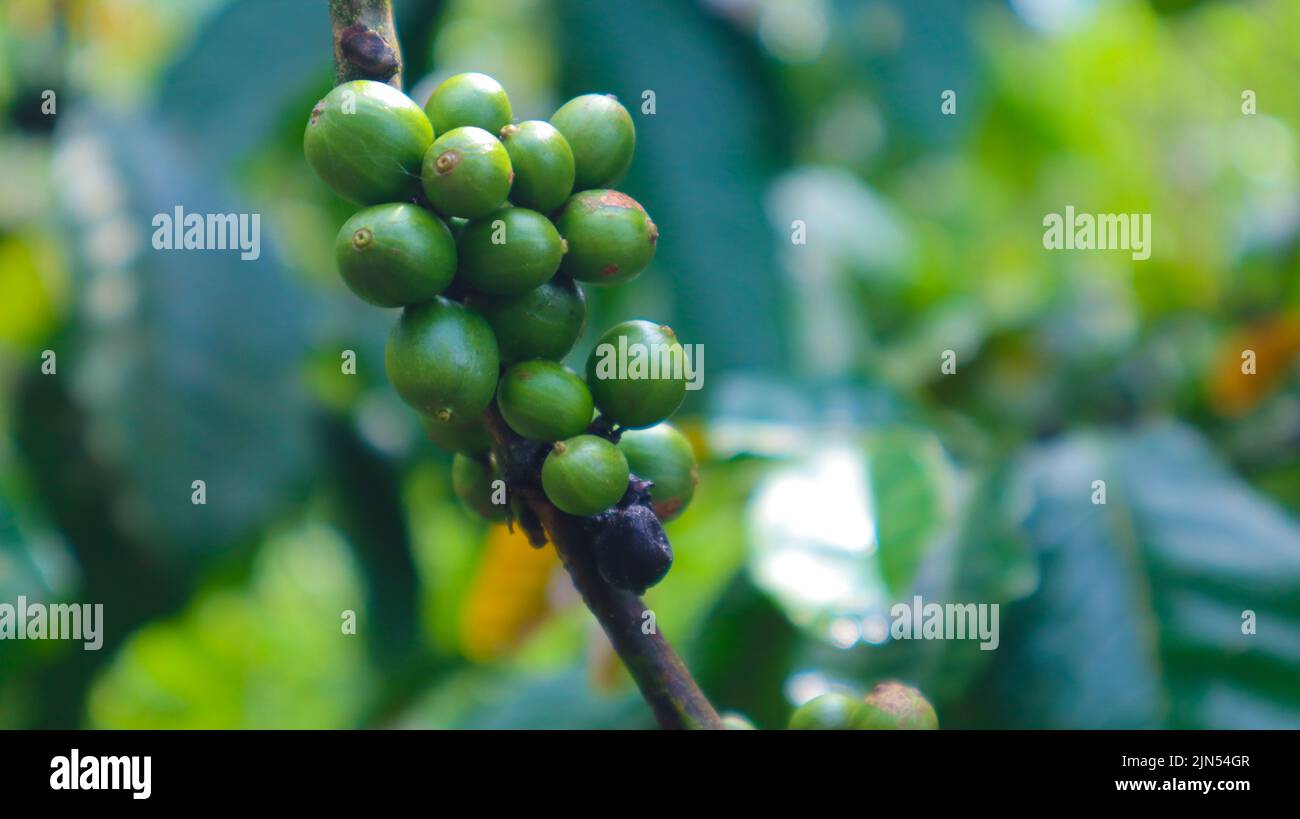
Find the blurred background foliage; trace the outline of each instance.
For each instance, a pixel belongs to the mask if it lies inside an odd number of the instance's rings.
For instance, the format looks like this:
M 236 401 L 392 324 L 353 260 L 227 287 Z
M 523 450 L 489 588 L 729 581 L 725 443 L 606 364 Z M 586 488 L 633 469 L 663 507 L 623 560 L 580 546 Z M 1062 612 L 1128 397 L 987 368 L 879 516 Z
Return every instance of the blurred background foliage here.
M 920 685 L 948 727 L 1300 727 L 1300 97 L 1300 5 L 1286 0 L 702 0 L 674 3 L 545 0 L 397 2 L 409 93 L 421 103 L 440 79 L 466 69 L 495 74 L 509 90 L 518 118 L 543 118 L 577 92 L 614 92 L 635 112 L 639 152 L 623 187 L 647 206 L 664 235 L 653 268 L 629 287 L 593 292 L 581 360 L 601 328 L 632 315 L 664 319 L 706 350 L 706 382 L 681 413 L 702 462 L 700 493 L 670 530 L 678 563 L 647 601 L 718 707 L 781 728 L 791 707 L 829 688 L 864 689 L 887 677 Z M 333 80 L 326 4 L 300 0 L 8 0 L 0 12 L 0 600 L 103 602 L 107 636 L 99 653 L 72 642 L 0 641 L 0 727 L 649 727 L 651 717 L 551 553 L 467 517 L 451 497 L 447 464 L 387 386 L 380 356 L 391 317 L 349 298 L 332 267 L 332 237 L 351 209 L 313 176 L 300 155 L 304 115 Z M 1044 253 L 1041 219 L 1069 204 L 1084 212 L 1151 212 L 1155 252 L 1143 263 L 1122 252 Z M 152 251 L 150 219 L 179 205 L 191 212 L 260 212 L 262 257 Z M 890 640 L 888 607 L 910 598 L 1001 604 L 1001 645 Z M 357 375 L 340 374 L 342 350 L 357 351 Z M 1241 374 L 1241 350 L 1257 352 L 1258 374 Z M 207 481 L 207 505 L 189 502 L 196 479 Z M 956 91 L 956 116 L 940 113 L 943 91 Z M 1107 504 L 1092 504 L 1093 480 L 1107 481 Z M 956 353 L 956 374 L 940 373 L 943 350 Z M 1242 611 L 1256 613 L 1258 633 L 1242 634 Z M 41 374 L 44 351 L 57 355 L 57 374 Z M 45 91 L 55 92 L 57 115 L 41 114 Z M 793 222 L 806 225 L 807 244 L 791 243 Z M 1241 112 L 1249 88 L 1259 112 Z

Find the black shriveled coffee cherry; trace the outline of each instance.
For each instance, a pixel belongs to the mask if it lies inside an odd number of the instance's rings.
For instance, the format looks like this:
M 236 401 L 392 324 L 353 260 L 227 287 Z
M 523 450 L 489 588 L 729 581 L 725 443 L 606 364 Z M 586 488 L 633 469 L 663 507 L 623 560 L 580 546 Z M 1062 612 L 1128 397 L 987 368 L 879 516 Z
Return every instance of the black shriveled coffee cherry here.
M 673 561 L 673 552 L 659 519 L 648 506 L 639 503 L 613 510 L 604 516 L 593 548 L 598 569 L 606 581 L 617 587 L 639 594 L 660 581 L 667 573 Z

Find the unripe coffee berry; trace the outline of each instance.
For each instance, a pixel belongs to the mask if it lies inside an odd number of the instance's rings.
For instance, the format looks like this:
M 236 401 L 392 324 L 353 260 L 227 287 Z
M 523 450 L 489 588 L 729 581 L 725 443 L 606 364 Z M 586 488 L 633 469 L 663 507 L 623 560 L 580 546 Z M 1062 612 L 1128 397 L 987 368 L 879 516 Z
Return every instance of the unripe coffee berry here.
M 456 128 L 471 126 L 483 129 L 494 134 L 511 121 L 512 117 L 511 105 L 504 89 L 493 77 L 480 73 L 461 73 L 444 80 L 433 92 L 426 104 L 424 110 L 437 134 L 444 134 Z
M 555 441 L 573 437 L 585 431 L 592 419 L 593 403 L 589 390 L 581 378 L 557 362 L 538 359 L 513 364 L 503 375 L 497 393 L 497 403 L 503 417 L 512 430 L 527 439 L 539 441 Z
M 627 110 L 611 95 L 588 94 L 572 99 L 555 112 L 550 121 L 564 136 L 571 148 L 575 163 L 575 187 L 577 191 L 614 185 L 628 169 L 635 147 L 635 127 Z
M 756 726 L 751 721 L 741 714 L 733 713 L 721 714 L 721 718 L 724 730 L 756 730 Z
M 366 80 L 358 80 L 339 85 L 328 93 L 312 110 L 304 135 L 304 153 L 309 163 L 321 178 L 343 197 L 361 204 L 374 204 L 410 199 L 418 193 L 421 164 L 434 136 L 433 129 L 423 111 L 406 95 L 384 83 Z
M 525 208 L 505 207 L 470 222 L 463 231 L 459 245 L 461 277 L 478 291 L 493 295 L 521 295 L 539 286 L 551 278 L 559 267 L 564 251 L 563 243 L 553 224 L 542 214 Z
M 816 697 L 798 708 L 792 714 L 788 726 L 790 730 L 845 730 L 851 728 L 854 716 L 860 703 L 855 697 L 839 692 L 829 692 Z
M 653 482 L 650 494 L 652 508 L 661 521 L 668 521 L 680 515 L 692 498 L 698 481 L 698 472 L 693 450 L 685 436 L 669 424 L 661 423 L 646 429 L 628 429 L 621 435 L 618 446 L 627 458 L 631 472 L 640 478 Z
M 493 496 L 495 492 L 494 481 L 500 478 L 495 472 L 477 459 L 458 453 L 452 462 L 452 479 L 453 491 L 463 508 L 474 515 L 490 521 L 497 521 L 506 519 L 507 505 L 503 504 L 494 503 Z
M 507 363 L 530 358 L 561 359 L 567 354 L 581 333 L 585 322 L 586 312 L 585 297 L 580 287 L 568 277 L 560 275 L 524 294 L 517 296 L 499 296 L 474 295 L 469 302 L 489 321 L 497 338 L 502 361 Z
M 611 190 L 589 190 L 571 196 L 557 218 L 556 225 L 569 246 L 561 267 L 565 273 L 578 280 L 607 285 L 621 284 L 635 277 L 646 268 L 654 257 L 659 231 L 640 204 L 625 194 Z
M 371 304 L 381 307 L 399 307 L 428 300 L 446 289 L 456 272 L 456 246 L 450 231 L 443 222 L 416 205 L 403 203 L 387 203 L 363 209 L 344 223 L 336 239 L 335 250 L 338 267 L 343 280 L 356 295 Z
M 450 410 L 442 410 L 432 415 L 422 414 L 421 418 L 427 437 L 436 445 L 445 451 L 470 455 L 480 455 L 488 452 L 492 445 L 492 441 L 480 417 L 471 415 L 452 417 Z
M 542 484 L 547 498 L 560 510 L 573 515 L 588 516 L 597 514 L 616 504 L 627 490 L 629 473 L 626 460 L 620 451 L 609 441 L 594 435 L 584 434 L 556 443 L 545 459 L 542 470 Z
M 510 196 L 512 203 L 548 214 L 563 204 L 574 188 L 575 170 L 573 154 L 563 135 L 548 122 L 533 120 L 501 128 L 500 138 L 510 157 L 515 176 Z
M 433 141 L 424 156 L 421 174 L 424 192 L 431 205 L 443 216 L 475 219 L 487 215 L 505 203 L 511 186 L 512 172 L 508 154 L 497 138 L 487 131 L 476 127 L 461 127 L 443 134 Z
M 688 363 L 684 350 L 670 327 L 643 320 L 634 320 L 615 325 L 601 336 L 587 360 L 586 379 L 596 405 L 605 418 L 626 428 L 643 428 L 656 424 L 670 416 L 685 398 Z
M 499 358 L 495 339 L 485 319 L 464 305 L 439 296 L 428 302 L 406 308 L 390 334 L 386 348 L 385 361 L 388 378 L 402 399 L 424 413 L 450 421 L 479 416 L 489 404 L 494 394 L 499 370 Z
M 917 689 L 897 682 L 885 682 L 877 685 L 858 708 L 852 721 L 852 728 L 860 730 L 934 730 L 938 728 L 938 720 L 934 708 Z

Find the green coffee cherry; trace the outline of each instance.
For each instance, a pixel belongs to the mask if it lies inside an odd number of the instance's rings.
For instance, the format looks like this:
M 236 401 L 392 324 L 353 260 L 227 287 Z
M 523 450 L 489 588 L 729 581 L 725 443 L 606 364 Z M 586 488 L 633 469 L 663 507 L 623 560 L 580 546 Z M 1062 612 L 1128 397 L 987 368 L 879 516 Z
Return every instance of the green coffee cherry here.
M 573 154 L 563 135 L 555 127 L 544 121 L 532 120 L 501 128 L 500 138 L 510 156 L 512 167 L 516 175 L 510 195 L 511 201 L 517 205 L 548 214 L 563 204 L 573 190 L 575 171 Z
M 564 136 L 571 148 L 575 163 L 575 188 L 581 190 L 611 186 L 621 178 L 630 164 L 635 147 L 635 128 L 628 112 L 612 95 L 589 94 L 572 99 L 555 112 L 550 121 Z
M 485 216 L 500 207 L 507 199 L 513 174 L 508 153 L 498 140 L 488 131 L 474 127 L 461 127 L 445 133 L 432 142 L 423 158 L 422 174 L 423 190 L 431 205 L 443 216 L 474 219 Z
M 491 438 L 479 417 L 471 415 L 452 417 L 450 410 L 442 410 L 433 415 L 421 415 L 422 423 L 428 437 L 434 444 L 445 451 L 470 455 L 480 455 L 488 452 L 493 444 Z
M 591 190 L 576 194 L 568 200 L 556 221 L 560 234 L 566 239 L 568 249 L 561 266 L 562 271 L 578 280 L 609 285 L 619 284 L 629 281 L 646 268 L 654 257 L 659 231 L 639 203 L 622 193 L 610 190 Z
M 756 730 L 756 726 L 743 715 L 735 713 L 721 714 L 721 718 L 724 730 Z
M 816 697 L 795 710 L 791 716 L 788 726 L 790 730 L 843 730 L 851 728 L 853 719 L 860 703 L 856 698 L 840 692 L 829 692 Z
M 506 520 L 507 515 L 507 504 L 496 504 L 493 499 L 496 491 L 492 483 L 500 477 L 481 461 L 458 453 L 453 459 L 452 470 L 452 483 L 454 493 L 461 504 L 469 513 L 490 521 Z
M 365 208 L 344 223 L 336 239 L 335 252 L 340 274 L 350 289 L 368 303 L 381 307 L 400 307 L 431 299 L 449 285 L 456 271 L 456 248 L 451 232 L 443 222 L 414 204 L 389 203 Z
M 470 285 L 481 292 L 494 295 L 522 295 L 544 283 L 554 275 L 564 254 L 563 243 L 553 224 L 542 214 L 525 208 L 505 207 L 470 222 L 464 230 L 459 243 L 460 275 Z
M 938 728 L 937 716 L 933 707 L 916 689 L 898 682 L 885 682 L 877 685 L 855 712 L 851 727 L 860 730 L 934 730 Z
M 669 424 L 662 423 L 643 430 L 629 429 L 621 435 L 618 446 L 627 459 L 632 473 L 655 484 L 650 491 L 651 505 L 659 519 L 665 522 L 679 516 L 692 499 L 698 480 L 698 472 L 692 447 L 685 436 Z
M 311 112 L 304 136 L 304 153 L 309 163 L 321 178 L 342 196 L 357 203 L 366 204 L 408 200 L 418 193 L 421 164 L 434 136 L 433 129 L 423 111 L 406 95 L 384 83 L 366 80 L 357 80 L 337 86 L 318 102 Z
M 559 360 L 567 354 L 583 330 L 586 314 L 585 297 L 580 287 L 566 276 L 558 276 L 520 296 L 473 296 L 470 302 L 489 322 L 497 338 L 502 361 L 509 362 L 532 358 Z
M 525 438 L 538 441 L 558 441 L 578 435 L 585 431 L 592 419 L 593 403 L 589 390 L 581 378 L 557 362 L 538 359 L 513 364 L 503 375 L 497 392 L 497 403 L 503 417 L 512 430 Z
M 437 134 L 444 134 L 457 128 L 470 126 L 480 128 L 494 134 L 512 120 L 511 106 L 507 94 L 500 84 L 490 76 L 479 73 L 461 73 L 446 79 L 435 89 L 425 106 L 424 110 Z
M 671 415 L 685 398 L 688 362 L 684 350 L 670 327 L 643 320 L 634 320 L 615 325 L 602 335 L 588 357 L 586 369 L 586 380 L 601 414 L 621 426 L 633 429 L 653 426 Z
M 619 501 L 627 489 L 629 473 L 626 460 L 620 451 L 610 442 L 597 436 L 584 434 L 556 443 L 544 461 L 542 472 L 542 484 L 547 498 L 560 510 L 573 515 L 588 516 L 604 511 Z
M 499 370 L 499 360 L 496 342 L 489 325 L 480 315 L 461 304 L 437 296 L 431 301 L 405 308 L 387 342 L 385 361 L 388 378 L 398 393 L 407 403 L 428 415 L 453 421 L 478 417 L 488 406 L 494 394 Z

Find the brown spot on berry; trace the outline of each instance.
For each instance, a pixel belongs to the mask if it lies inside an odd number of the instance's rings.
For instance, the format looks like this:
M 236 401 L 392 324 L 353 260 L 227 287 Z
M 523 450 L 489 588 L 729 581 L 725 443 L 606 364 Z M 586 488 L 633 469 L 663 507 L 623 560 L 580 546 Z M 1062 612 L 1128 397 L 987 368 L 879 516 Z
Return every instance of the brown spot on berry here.
M 511 124 L 507 124 L 501 128 L 499 136 L 502 141 L 503 141 L 516 134 L 519 130 L 518 126 Z
M 607 190 L 598 197 L 598 203 L 603 206 L 619 207 L 644 211 L 640 204 L 630 197 L 621 192 L 613 190 Z
M 462 158 L 461 152 L 454 149 L 446 151 L 437 157 L 434 164 L 437 175 L 446 175 L 452 172 L 459 164 Z
M 904 716 L 911 712 L 913 705 L 913 697 L 907 688 L 897 683 L 881 683 L 876 686 L 868 696 L 866 700 L 885 712 L 897 716 Z
M 655 513 L 662 521 L 676 514 L 682 507 L 682 501 L 680 497 L 652 503 Z
M 657 240 L 659 236 L 659 232 L 656 224 L 647 218 L 647 232 L 652 246 L 657 244 Z
M 309 119 L 309 127 L 317 125 L 317 124 L 325 110 L 325 102 L 322 98 L 312 109 Z
M 619 269 L 619 265 L 610 263 L 599 271 L 600 275 L 605 276 L 612 276 L 618 273 Z

